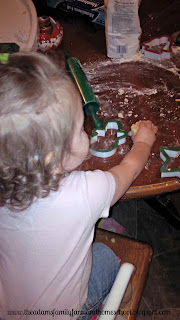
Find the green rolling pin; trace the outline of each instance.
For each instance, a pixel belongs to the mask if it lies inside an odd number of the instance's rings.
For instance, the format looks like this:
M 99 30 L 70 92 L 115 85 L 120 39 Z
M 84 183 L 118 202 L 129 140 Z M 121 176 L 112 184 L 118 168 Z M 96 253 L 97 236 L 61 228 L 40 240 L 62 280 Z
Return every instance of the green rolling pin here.
M 70 72 L 72 76 L 75 81 L 78 88 L 82 97 L 84 103 L 84 107 L 85 115 L 89 116 L 89 114 L 92 118 L 94 123 L 95 128 L 99 128 L 103 125 L 102 124 L 96 113 L 99 109 L 100 105 L 96 98 L 90 85 L 84 72 L 78 59 L 71 57 L 70 53 L 66 52 L 66 62 L 67 68 Z

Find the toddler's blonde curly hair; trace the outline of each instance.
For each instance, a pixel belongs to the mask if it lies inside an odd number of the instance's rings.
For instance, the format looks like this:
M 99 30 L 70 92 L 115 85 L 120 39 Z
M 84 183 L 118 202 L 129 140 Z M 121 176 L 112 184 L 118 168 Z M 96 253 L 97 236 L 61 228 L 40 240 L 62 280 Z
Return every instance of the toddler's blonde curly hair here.
M 14 211 L 20 211 L 30 206 L 35 198 L 47 197 L 51 190 L 58 190 L 60 180 L 64 174 L 63 170 L 59 173 L 55 173 L 57 169 L 71 151 L 71 142 L 73 133 L 75 106 L 77 99 L 78 93 L 73 83 L 65 71 L 59 69 L 56 64 L 44 55 L 36 53 L 19 53 L 10 55 L 7 65 L 0 65 L 0 206 L 7 206 Z M 47 155 L 51 155 L 47 162 Z

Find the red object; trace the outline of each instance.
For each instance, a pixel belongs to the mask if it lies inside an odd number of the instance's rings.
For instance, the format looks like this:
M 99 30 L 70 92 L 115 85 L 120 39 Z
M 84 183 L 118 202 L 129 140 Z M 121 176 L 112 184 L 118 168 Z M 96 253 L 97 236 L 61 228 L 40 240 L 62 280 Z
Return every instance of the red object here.
M 61 44 L 63 36 L 63 27 L 61 27 L 60 23 L 55 21 L 55 20 L 50 17 L 50 19 L 51 25 L 53 29 L 52 34 L 49 34 L 44 32 L 40 33 L 39 37 L 38 38 L 38 51 L 40 50 L 44 52 L 47 52 L 55 48 L 59 45 Z
M 63 29 L 60 25 L 59 22 L 55 22 L 57 23 L 57 27 L 54 28 L 52 34 L 50 35 L 44 32 L 39 35 L 39 42 L 42 43 L 42 41 L 49 41 L 52 39 L 50 38 L 55 38 L 59 35 L 60 31 L 64 30 Z

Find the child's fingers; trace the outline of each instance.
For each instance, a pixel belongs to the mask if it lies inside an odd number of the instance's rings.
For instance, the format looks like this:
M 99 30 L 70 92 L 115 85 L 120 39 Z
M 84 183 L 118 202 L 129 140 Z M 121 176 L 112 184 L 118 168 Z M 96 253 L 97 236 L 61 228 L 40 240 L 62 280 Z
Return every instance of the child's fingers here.
M 142 120 L 144 121 L 140 121 L 135 124 L 131 126 L 132 138 L 133 142 L 142 141 L 149 141 L 149 144 L 153 144 L 150 142 L 153 142 L 156 138 L 155 136 L 158 130 L 157 126 L 156 126 L 149 120 Z
M 148 127 L 148 128 L 153 130 L 154 133 L 157 133 L 158 129 L 155 125 L 154 127 L 154 124 L 149 120 L 145 121 L 140 122 L 139 128 L 140 127 Z
M 151 127 L 152 126 L 152 122 L 149 120 L 145 121 L 140 121 L 139 124 L 139 128 L 144 127 Z
M 134 143 L 139 141 L 148 143 L 151 147 L 152 146 L 156 139 L 156 136 L 155 136 L 158 130 L 157 126 L 156 126 L 149 120 L 145 121 L 143 121 L 139 123 L 139 129 L 136 134 L 132 136 L 132 139 Z
M 153 124 L 150 120 L 147 120 L 147 127 L 149 128 L 153 128 L 154 125 Z
M 139 124 L 139 128 L 147 126 L 146 125 L 146 123 L 144 122 L 140 122 Z
M 152 122 L 149 120 L 148 119 L 145 123 L 148 125 L 152 125 Z
M 157 133 L 158 129 L 158 127 L 157 126 L 153 126 L 153 128 L 152 128 L 155 134 Z

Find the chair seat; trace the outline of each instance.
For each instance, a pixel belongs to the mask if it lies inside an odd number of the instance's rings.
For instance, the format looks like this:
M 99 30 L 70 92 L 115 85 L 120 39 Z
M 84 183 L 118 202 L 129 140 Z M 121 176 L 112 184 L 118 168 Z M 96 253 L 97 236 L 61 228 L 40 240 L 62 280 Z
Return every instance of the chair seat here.
M 136 319 L 136 312 L 138 309 L 139 305 L 142 295 L 148 270 L 152 255 L 152 248 L 147 244 L 115 233 L 100 229 L 96 229 L 95 237 L 94 242 L 101 242 L 105 244 L 113 250 L 121 259 L 121 264 L 127 262 L 133 264 L 136 268 L 136 272 L 131 278 L 130 282 L 132 286 L 133 290 L 133 295 L 131 300 L 129 304 L 121 308 L 121 313 L 123 318 L 119 317 L 119 319 L 123 319 L 134 320 Z

